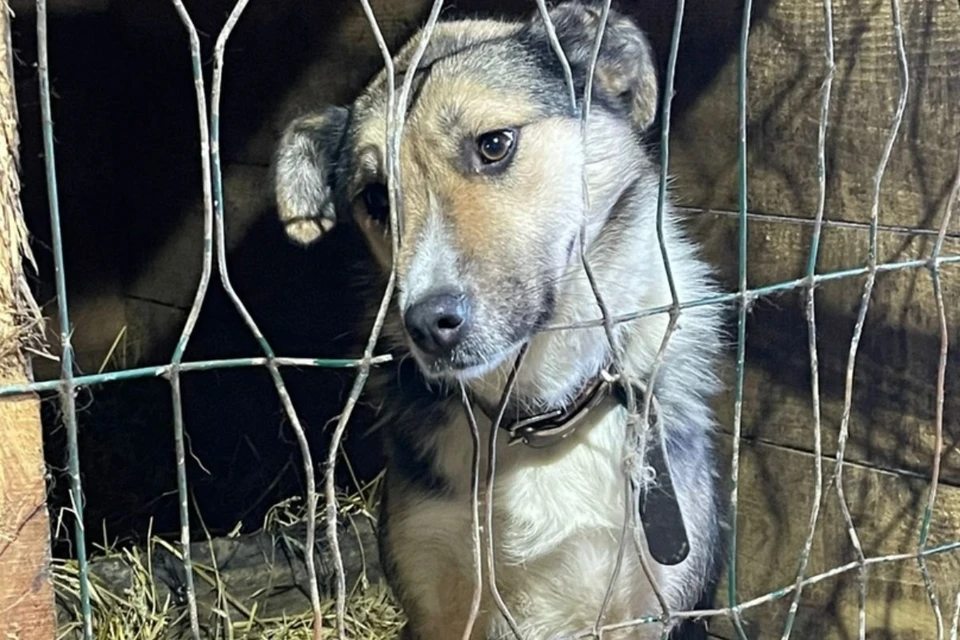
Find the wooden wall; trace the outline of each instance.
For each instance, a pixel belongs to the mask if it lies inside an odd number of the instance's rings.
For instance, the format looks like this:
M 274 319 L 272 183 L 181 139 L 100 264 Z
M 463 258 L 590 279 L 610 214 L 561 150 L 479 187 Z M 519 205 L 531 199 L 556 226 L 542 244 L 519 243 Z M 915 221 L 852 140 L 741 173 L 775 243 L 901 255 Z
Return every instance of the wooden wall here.
M 866 556 L 913 552 L 917 547 L 934 452 L 934 408 L 940 332 L 930 272 L 920 269 L 879 275 L 857 361 L 845 480 L 848 501 Z M 814 488 L 814 427 L 806 326 L 801 295 L 782 295 L 756 301 L 749 322 L 744 405 L 739 554 L 741 601 L 794 582 L 798 556 L 806 538 Z M 803 0 L 778 0 L 754 26 L 750 43 L 748 131 L 749 201 L 749 286 L 757 287 L 804 277 L 818 197 L 817 144 L 825 39 L 822 3 Z M 905 118 L 881 187 L 879 253 L 881 263 L 928 257 L 958 168 L 960 130 L 960 7 L 950 3 L 906 2 L 901 5 L 910 82 Z M 901 85 L 889 2 L 833 2 L 836 62 L 826 148 L 826 218 L 835 224 L 824 229 L 817 268 L 822 273 L 866 265 L 873 180 L 892 121 Z M 690 214 L 728 286 L 736 286 L 737 222 L 729 213 L 737 204 L 737 115 L 735 62 L 729 61 L 706 92 L 675 124 L 672 170 L 681 202 L 713 213 Z M 816 298 L 825 483 L 822 510 L 807 574 L 815 574 L 855 560 L 831 477 L 841 416 L 849 344 L 865 277 L 820 285 Z M 960 428 L 956 345 L 960 339 L 960 274 L 956 266 L 944 266 L 942 278 L 950 340 L 941 483 L 931 532 L 931 545 L 960 540 Z M 870 569 L 867 617 L 868 638 L 936 638 L 935 620 L 916 561 Z M 850 573 L 806 589 L 794 636 L 805 638 L 857 638 L 857 574 Z M 954 552 L 929 561 L 948 625 L 960 586 L 960 557 Z M 752 637 L 780 637 L 789 598 L 746 614 Z M 955 211 L 943 253 L 956 255 L 960 247 L 960 212 Z M 719 409 L 727 435 L 733 422 L 732 393 Z

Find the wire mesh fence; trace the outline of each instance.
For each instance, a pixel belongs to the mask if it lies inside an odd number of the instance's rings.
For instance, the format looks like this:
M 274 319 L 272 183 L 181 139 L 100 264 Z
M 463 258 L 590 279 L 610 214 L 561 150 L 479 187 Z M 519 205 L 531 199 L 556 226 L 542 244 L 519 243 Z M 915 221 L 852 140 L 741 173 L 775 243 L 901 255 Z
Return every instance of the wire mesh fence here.
M 730 522 L 726 606 L 714 610 L 670 611 L 643 551 L 634 503 L 642 488 L 629 468 L 624 475 L 627 516 L 620 542 L 620 559 L 632 545 L 656 594 L 660 609 L 638 619 L 607 621 L 605 613 L 622 564 L 619 560 L 595 625 L 572 637 L 601 638 L 606 634 L 682 618 L 729 618 L 739 638 L 748 638 L 744 619 L 752 609 L 775 600 L 790 599 L 781 638 L 791 638 L 804 589 L 839 575 L 855 572 L 858 582 L 858 637 L 866 638 L 867 585 L 871 568 L 885 563 L 914 562 L 919 566 L 936 621 L 938 639 L 957 638 L 960 601 L 940 603 L 926 559 L 960 549 L 960 539 L 935 545 L 929 544 L 941 468 L 949 330 L 942 284 L 942 267 L 960 262 L 960 255 L 945 254 L 944 245 L 960 193 L 960 148 L 956 157 L 957 171 L 928 257 L 887 263 L 879 261 L 880 191 L 893 148 L 900 135 L 911 86 L 899 0 L 890 0 L 891 31 L 899 65 L 900 82 L 898 98 L 872 182 L 867 263 L 861 267 L 825 272 L 817 271 L 821 235 L 826 225 L 827 139 L 836 65 L 831 0 L 823 0 L 822 13 L 825 33 L 816 168 L 819 191 L 804 277 L 755 288 L 748 287 L 748 169 L 747 162 L 748 58 L 752 2 L 744 2 L 738 54 L 739 162 L 737 176 L 739 192 L 737 290 L 697 300 L 679 299 L 663 230 L 670 164 L 671 114 L 677 57 L 682 42 L 685 2 L 677 0 L 661 109 L 660 172 L 656 230 L 672 300 L 669 305 L 612 315 L 594 281 L 584 242 L 580 243 L 580 261 L 596 298 L 597 318 L 574 325 L 551 325 L 544 332 L 602 327 L 615 355 L 614 326 L 661 314 L 669 318 L 649 379 L 629 380 L 621 362 L 614 361 L 614 373 L 647 389 L 641 401 L 628 396 L 629 428 L 644 455 L 656 398 L 657 373 L 669 343 L 687 309 L 735 304 L 737 311 L 737 347 L 731 473 L 729 478 Z M 37 0 L 40 93 L 61 344 L 61 376 L 57 379 L 0 388 L 0 397 L 56 390 L 68 436 L 69 473 L 83 638 L 95 638 L 78 442 L 76 392 L 80 389 L 131 379 L 161 377 L 169 381 L 174 408 L 172 417 L 181 526 L 179 548 L 184 568 L 186 600 L 192 637 L 201 638 L 191 546 L 190 501 L 181 380 L 182 373 L 228 368 L 265 367 L 299 443 L 306 486 L 306 549 L 314 549 L 317 535 L 325 536 L 335 562 L 336 585 L 334 637 L 344 638 L 348 592 L 337 529 L 339 506 L 334 470 L 340 446 L 373 367 L 390 364 L 394 357 L 375 353 L 397 284 L 395 261 L 377 311 L 376 320 L 361 357 L 355 359 L 278 357 L 231 284 L 227 255 L 220 147 L 220 106 L 227 42 L 250 0 L 239 0 L 216 39 L 208 103 L 199 35 L 182 0 L 171 0 L 189 36 L 200 140 L 204 214 L 202 274 L 187 320 L 168 364 L 89 375 L 75 375 L 57 187 L 45 0 Z M 935 298 L 941 344 L 935 384 L 934 451 L 922 522 L 914 549 L 891 555 L 869 556 L 864 552 L 845 492 L 844 472 L 858 352 L 878 274 L 922 268 L 930 272 Z M 787 291 L 803 292 L 809 351 L 814 498 L 793 583 L 744 601 L 738 594 L 738 517 L 747 317 L 755 301 Z M 824 471 L 816 309 L 817 288 L 826 282 L 865 277 L 847 359 L 842 414 L 832 479 Z M 475 579 L 470 619 L 463 638 L 471 637 L 485 585 L 516 637 L 524 637 L 508 606 L 498 594 L 494 560 L 493 511 L 498 427 L 524 357 L 522 352 L 505 387 L 487 445 L 487 467 L 483 470 L 481 437 L 465 387 L 460 388 L 474 443 L 471 494 Z M 357 371 L 324 461 L 316 462 L 284 381 L 284 367 L 348 368 Z M 258 355 L 242 359 L 185 361 L 185 354 L 215 271 L 234 307 L 261 348 Z M 414 73 L 406 73 L 400 87 L 396 86 L 394 61 L 369 0 L 359 0 L 383 57 L 387 87 L 386 168 L 394 262 L 399 252 L 403 222 L 399 155 Z M 835 489 L 856 560 L 813 575 L 807 571 L 825 490 Z M 535 2 L 564 73 L 572 111 L 578 114 L 584 137 L 590 116 L 594 75 L 611 1 L 601 3 L 601 19 L 582 96 L 578 96 L 569 63 L 553 27 L 545 0 Z M 321 597 L 313 553 L 305 553 L 315 638 L 323 636 Z M 428 47 L 445 3 L 435 0 L 407 68 L 416 70 Z M 590 193 L 583 175 L 583 199 L 589 204 Z M 317 468 L 323 469 L 322 483 L 314 476 Z

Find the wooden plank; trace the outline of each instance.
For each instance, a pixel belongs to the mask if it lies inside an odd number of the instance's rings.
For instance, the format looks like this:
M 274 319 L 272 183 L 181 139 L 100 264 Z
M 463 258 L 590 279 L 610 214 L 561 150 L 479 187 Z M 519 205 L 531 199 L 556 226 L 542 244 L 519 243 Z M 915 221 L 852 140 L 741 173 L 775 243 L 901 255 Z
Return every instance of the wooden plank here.
M 817 207 L 817 139 L 821 88 L 824 78 L 824 23 L 822 3 L 805 0 L 775 0 L 754 23 L 750 40 L 748 116 L 749 204 L 752 211 L 813 217 Z M 956 2 L 901 2 L 905 42 L 910 72 L 910 91 L 903 125 L 888 167 L 881 198 L 881 216 L 886 223 L 931 228 L 939 222 L 950 181 L 955 172 L 960 116 L 956 107 L 960 99 L 960 9 Z M 856 0 L 833 1 L 836 65 L 826 151 L 828 165 L 826 215 L 830 220 L 868 221 L 874 174 L 891 125 L 900 90 L 899 69 L 889 2 L 862 3 Z M 692 206 L 732 210 L 737 208 L 737 62 L 734 56 L 690 109 L 675 122 L 671 159 L 676 191 Z
M 54 637 L 53 595 L 50 574 L 48 513 L 46 508 L 44 469 L 39 403 L 35 395 L 0 400 L 0 576 L 0 637 L 13 640 L 48 640 Z M 34 327 L 25 326 L 25 309 L 21 262 L 25 238 L 19 199 L 20 188 L 17 164 L 18 142 L 16 109 L 11 70 L 13 53 L 9 47 L 9 18 L 7 12 L 0 10 L 0 156 L 0 385 L 25 382 L 29 378 L 21 345 Z
M 922 268 L 878 275 L 856 363 L 847 456 L 853 460 L 929 476 L 934 446 L 934 414 L 940 331 L 930 272 Z M 751 311 L 748 327 L 743 426 L 743 435 L 806 451 L 813 448 L 813 423 L 807 331 L 802 294 L 795 293 L 758 300 Z M 824 453 L 834 455 L 843 409 L 849 346 L 865 280 L 864 276 L 822 284 L 817 290 L 818 347 Z M 764 286 L 803 277 L 812 227 L 802 221 L 751 220 L 751 286 Z M 946 447 L 943 460 L 943 480 L 960 486 L 960 380 L 954 366 L 960 356 L 960 265 L 945 265 L 941 273 L 951 349 L 945 393 L 945 419 Z M 712 263 L 717 264 L 724 287 L 734 291 L 736 283 L 736 238 L 737 220 L 728 215 L 697 215 L 692 223 Z M 827 227 L 821 245 L 822 260 L 837 269 L 855 268 L 865 262 L 869 233 L 865 227 Z M 923 259 L 931 249 L 931 237 L 890 230 L 880 233 L 878 258 L 882 261 Z M 719 418 L 727 430 L 733 425 L 732 372 L 727 368 L 727 396 L 719 405 Z M 960 239 L 950 238 L 944 244 L 944 254 L 960 254 Z
M 811 455 L 761 443 L 744 443 L 741 449 L 738 558 L 738 597 L 742 603 L 794 583 L 813 505 L 814 459 Z M 844 472 L 847 501 L 867 558 L 916 552 L 928 482 L 862 466 L 848 465 Z M 937 637 L 935 619 L 916 560 L 910 559 L 901 562 L 873 565 L 868 571 L 866 610 L 867 639 L 927 640 Z M 792 637 L 828 640 L 857 637 L 858 588 L 855 569 L 805 588 Z M 810 577 L 856 561 L 835 489 L 825 483 L 820 517 L 806 574 Z M 960 541 L 960 488 L 940 486 L 931 532 L 930 548 Z M 948 627 L 960 583 L 960 549 L 928 557 L 928 564 Z M 780 638 L 792 595 L 745 611 L 748 638 Z M 725 637 L 736 638 L 728 621 L 716 620 L 716 632 Z M 732 439 L 723 436 L 721 451 L 729 457 Z M 719 590 L 720 606 L 726 606 L 726 581 Z M 826 479 L 833 473 L 833 464 L 825 459 L 823 469 Z

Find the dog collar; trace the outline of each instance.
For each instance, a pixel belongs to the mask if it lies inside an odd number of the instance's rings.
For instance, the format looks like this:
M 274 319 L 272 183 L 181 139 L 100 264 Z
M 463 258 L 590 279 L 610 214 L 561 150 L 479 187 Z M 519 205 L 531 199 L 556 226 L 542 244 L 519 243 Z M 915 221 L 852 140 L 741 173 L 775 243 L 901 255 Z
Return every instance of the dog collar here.
M 654 441 L 647 448 L 647 466 L 653 470 L 655 477 L 638 492 L 638 507 L 649 551 L 653 559 L 661 565 L 676 565 L 686 559 L 690 550 L 689 540 L 674 486 L 671 470 L 660 425 L 658 403 L 655 396 L 650 399 L 650 425 Z M 561 441 L 573 434 L 588 415 L 612 395 L 620 406 L 627 407 L 627 391 L 618 378 L 605 371 L 587 383 L 571 404 L 561 408 L 508 420 L 505 415 L 500 427 L 510 433 L 510 446 L 521 442 L 530 447 L 539 449 L 548 447 Z M 639 385 L 632 385 L 637 403 L 642 405 L 647 391 Z

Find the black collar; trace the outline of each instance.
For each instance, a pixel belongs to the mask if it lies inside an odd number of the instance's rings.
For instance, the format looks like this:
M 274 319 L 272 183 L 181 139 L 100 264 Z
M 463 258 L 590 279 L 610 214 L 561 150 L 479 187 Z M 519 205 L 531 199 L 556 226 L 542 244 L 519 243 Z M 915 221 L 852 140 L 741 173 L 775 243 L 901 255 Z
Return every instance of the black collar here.
M 655 477 L 639 490 L 639 510 L 649 550 L 654 560 L 662 565 L 675 565 L 687 558 L 690 548 L 687 533 L 674 486 L 660 422 L 659 406 L 655 396 L 650 399 L 650 431 L 653 438 L 647 449 L 646 464 L 655 472 Z M 499 427 L 510 433 L 510 446 L 520 442 L 533 448 L 546 448 L 567 438 L 577 430 L 584 418 L 612 396 L 620 406 L 627 407 L 627 390 L 617 377 L 604 371 L 594 379 L 588 381 L 573 401 L 565 407 L 532 414 L 521 414 L 508 421 L 506 413 Z M 632 385 L 637 406 L 642 408 L 647 391 L 639 385 Z M 495 421 L 496 411 L 489 411 L 484 402 L 476 402 L 491 420 Z

